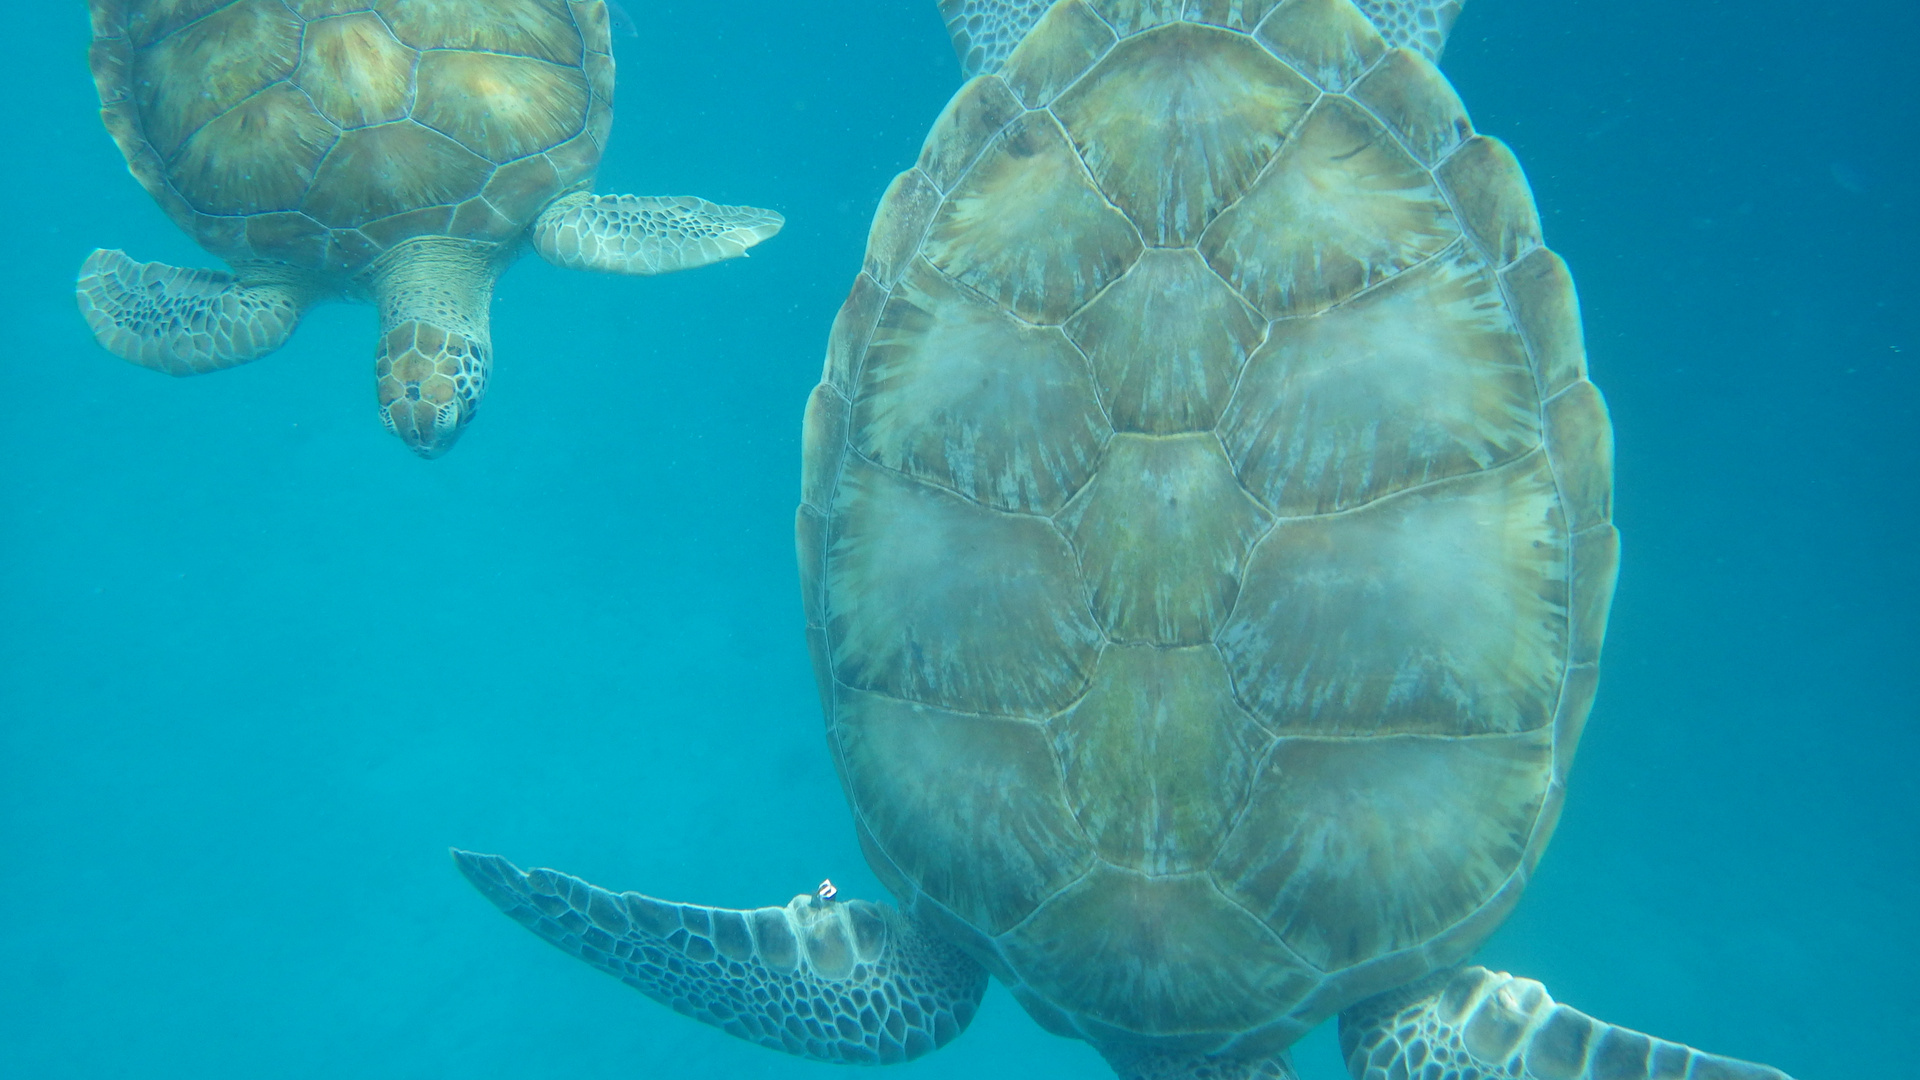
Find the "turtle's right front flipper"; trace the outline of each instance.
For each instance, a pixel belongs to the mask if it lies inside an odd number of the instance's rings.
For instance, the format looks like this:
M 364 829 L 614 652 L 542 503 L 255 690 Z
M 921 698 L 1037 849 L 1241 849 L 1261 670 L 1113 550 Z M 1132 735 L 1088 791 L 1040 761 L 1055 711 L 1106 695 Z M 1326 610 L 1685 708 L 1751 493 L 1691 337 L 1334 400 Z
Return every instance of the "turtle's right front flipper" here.
M 1340 1040 L 1354 1080 L 1430 1075 L 1422 1070 L 1437 1061 L 1446 1080 L 1468 1075 L 1536 1080 L 1790 1080 L 1785 1073 L 1767 1066 L 1708 1054 L 1603 1022 L 1554 1001 L 1540 983 L 1475 966 L 1447 973 L 1355 1005 L 1340 1016 Z
M 503 858 L 455 850 L 454 859 L 464 875 L 504 912 L 540 936 L 676 1010 L 747 1040 L 814 1060 L 850 1064 L 899 1062 L 916 1058 L 947 1043 L 967 1027 L 986 988 L 986 971 L 952 946 L 926 933 L 890 906 L 799 895 L 786 906 L 741 911 L 666 902 L 634 892 L 615 894 L 549 869 L 523 872 Z
M 309 299 L 293 283 L 241 281 L 228 273 L 180 268 L 161 263 L 137 263 L 118 250 L 95 250 L 82 267 L 75 290 L 80 309 L 101 346 L 136 364 L 177 376 L 199 374 L 230 367 L 262 357 L 280 347 L 294 331 Z

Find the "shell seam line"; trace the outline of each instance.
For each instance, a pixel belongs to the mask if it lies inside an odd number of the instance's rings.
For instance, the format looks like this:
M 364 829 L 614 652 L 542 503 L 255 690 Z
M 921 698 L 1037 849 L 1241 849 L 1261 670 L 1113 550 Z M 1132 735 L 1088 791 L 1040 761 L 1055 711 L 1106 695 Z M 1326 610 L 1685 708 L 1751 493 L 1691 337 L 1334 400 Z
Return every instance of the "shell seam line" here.
M 937 710 L 955 717 L 1006 722 L 1044 728 L 1056 717 L 1075 706 L 1085 697 L 1088 687 L 1084 685 L 1068 705 L 1039 719 L 1004 714 L 957 709 L 937 703 L 922 701 L 884 690 L 866 687 L 844 680 L 834 668 L 830 654 L 829 668 L 837 685 L 856 692 L 915 707 Z
M 148 41 L 145 45 L 137 47 L 136 51 L 142 51 L 151 48 L 172 37 L 231 8 L 236 7 L 241 0 L 228 0 L 230 1 L 211 9 Z M 130 18 L 126 36 L 131 45 L 131 29 Z M 289 10 L 289 15 L 297 19 L 301 17 Z M 286 8 L 285 0 L 281 0 L 281 7 Z
M 1202 872 L 1208 884 L 1222 899 L 1247 915 L 1285 951 L 1306 969 L 1324 976 L 1330 973 L 1309 961 L 1296 950 L 1275 930 L 1238 900 L 1225 892 L 1213 877 L 1211 869 Z
M 1090 850 L 1087 855 L 1088 865 L 1083 871 L 1041 899 L 1030 912 L 1000 933 L 986 936 L 999 948 L 1002 939 L 1021 931 L 1052 903 L 1093 874 L 1103 863 L 1096 852 Z
M 1369 509 L 1390 500 L 1424 491 L 1439 486 L 1507 469 L 1535 454 L 1545 452 L 1544 432 L 1540 439 L 1523 447 L 1506 458 L 1472 470 L 1424 481 L 1380 495 L 1370 500 L 1337 510 L 1314 514 L 1292 515 L 1276 515 L 1275 524 L 1326 520 L 1345 516 Z
M 850 429 L 847 448 L 850 452 L 874 468 L 952 496 L 980 509 L 1012 517 L 1036 520 L 1051 525 L 1052 519 L 1047 515 L 1032 511 L 1010 510 L 997 507 L 936 481 L 875 460 L 859 448 L 852 440 Z

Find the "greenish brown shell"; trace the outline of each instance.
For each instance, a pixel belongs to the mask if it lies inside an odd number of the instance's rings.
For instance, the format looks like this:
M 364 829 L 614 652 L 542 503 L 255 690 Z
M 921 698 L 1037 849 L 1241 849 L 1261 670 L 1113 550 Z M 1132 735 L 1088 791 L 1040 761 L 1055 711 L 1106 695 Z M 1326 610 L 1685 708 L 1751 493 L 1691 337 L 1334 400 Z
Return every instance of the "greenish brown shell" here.
M 807 414 L 798 543 L 809 633 L 840 771 L 872 865 L 917 915 L 953 933 L 1051 1029 L 1107 1043 L 1146 1039 L 1192 1051 L 1274 1052 L 1345 1005 L 1462 959 L 1507 914 L 1547 841 L 1591 696 L 1615 570 L 1608 415 L 1585 372 L 1576 300 L 1563 262 L 1544 247 L 1528 184 L 1507 148 L 1475 133 L 1447 80 L 1420 55 L 1388 48 L 1348 0 L 1163 2 L 1069 0 L 1055 5 L 998 73 L 971 80 L 934 126 L 919 161 L 887 191 Z
M 607 12 L 600 0 L 94 0 L 92 64 L 105 122 L 136 176 L 173 219 L 208 250 L 231 261 L 270 261 L 335 275 L 351 275 L 403 240 L 430 234 L 499 243 L 516 237 L 554 197 L 589 186 L 610 130 L 613 83 Z

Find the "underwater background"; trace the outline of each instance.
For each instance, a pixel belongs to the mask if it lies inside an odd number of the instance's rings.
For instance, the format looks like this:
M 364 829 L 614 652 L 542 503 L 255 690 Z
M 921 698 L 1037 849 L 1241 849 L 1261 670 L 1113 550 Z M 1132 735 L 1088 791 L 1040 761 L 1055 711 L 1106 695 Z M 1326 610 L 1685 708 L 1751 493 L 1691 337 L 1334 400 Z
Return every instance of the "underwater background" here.
M 278 354 L 224 374 L 174 381 L 119 361 L 93 344 L 71 297 L 75 270 L 96 245 L 188 266 L 213 265 L 138 188 L 97 120 L 81 3 L 9 4 L 0 31 L 0 236 L 0 858 L 0 1078 L 829 1077 L 854 1073 L 765 1051 L 670 1013 L 511 924 L 453 871 L 452 844 L 675 899 L 742 907 L 781 903 L 830 875 L 848 896 L 884 897 L 862 862 L 827 755 L 805 647 L 792 548 L 801 413 L 878 200 L 960 80 L 933 0 L 624 4 L 615 135 L 597 188 L 777 207 L 789 225 L 747 259 L 650 280 L 568 273 L 529 257 L 502 279 L 494 312 L 495 377 L 479 419 L 444 460 L 418 461 L 375 419 L 371 307 L 322 307 Z M 1559 833 L 1526 900 L 1479 956 L 1604 1019 L 1818 1080 L 1903 1075 L 1920 1040 L 1920 695 L 1920 345 L 1918 12 L 1910 1 L 1471 0 L 1444 61 L 1480 129 L 1514 145 L 1583 296 L 1592 374 L 1613 406 L 1623 567 L 1600 690 Z M 1045 1034 L 997 987 L 965 1038 L 889 1077 L 1110 1077 L 1090 1048 Z M 1329 1024 L 1295 1051 L 1303 1080 L 1344 1077 Z

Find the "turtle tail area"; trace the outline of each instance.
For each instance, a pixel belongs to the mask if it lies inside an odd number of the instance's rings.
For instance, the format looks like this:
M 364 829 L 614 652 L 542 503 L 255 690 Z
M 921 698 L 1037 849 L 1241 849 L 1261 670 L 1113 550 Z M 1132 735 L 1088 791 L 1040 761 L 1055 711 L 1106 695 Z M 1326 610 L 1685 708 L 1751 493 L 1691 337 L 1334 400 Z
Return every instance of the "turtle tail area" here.
M 1475 966 L 1442 972 L 1419 983 L 1357 1004 L 1340 1015 L 1340 1040 L 1354 1080 L 1436 1076 L 1444 1080 L 1481 1077 L 1523 1080 L 1791 1080 L 1785 1073 L 1771 1067 L 1709 1054 L 1606 1023 L 1554 1001 L 1540 983 Z
M 920 928 L 890 906 L 802 894 L 783 907 L 733 910 L 667 902 L 633 892 L 615 894 L 554 870 L 522 871 L 503 858 L 454 850 L 459 871 L 503 912 L 541 937 L 673 1009 L 747 1040 L 812 1060 L 843 1064 L 879 1064 L 909 1061 L 948 1043 L 968 1025 L 986 988 L 986 971 L 954 947 Z
M 82 267 L 75 290 L 79 307 L 97 341 L 111 352 L 138 365 L 178 376 L 206 373 L 254 360 L 279 348 L 295 329 L 309 298 L 294 284 L 274 281 L 244 282 L 224 272 L 180 268 L 161 263 L 137 263 L 118 250 L 95 250 Z

